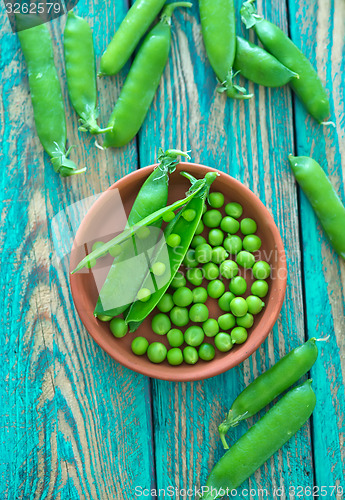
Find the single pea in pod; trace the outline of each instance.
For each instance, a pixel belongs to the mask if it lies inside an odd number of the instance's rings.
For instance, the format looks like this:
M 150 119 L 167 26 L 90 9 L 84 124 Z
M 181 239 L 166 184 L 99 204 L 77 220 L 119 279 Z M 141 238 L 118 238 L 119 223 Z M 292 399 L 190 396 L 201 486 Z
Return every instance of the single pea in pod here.
M 85 172 L 86 168 L 79 168 L 68 158 L 71 148 L 66 151 L 66 120 L 62 93 L 54 61 L 53 49 L 51 37 L 46 24 L 42 24 L 18 32 L 18 36 L 27 66 L 28 72 L 30 92 L 33 108 L 37 134 L 44 149 L 51 159 L 54 171 L 65 177 Z M 17 23 L 20 24 L 25 15 L 17 17 Z
M 316 339 L 312 338 L 305 343 L 291 351 L 282 358 L 264 373 L 259 376 L 249 385 L 242 392 L 233 403 L 225 420 L 218 429 L 225 450 L 229 448 L 226 441 L 225 436 L 229 429 L 237 425 L 243 420 L 249 418 L 257 413 L 275 399 L 279 395 L 296 382 L 311 369 L 317 358 L 318 354 L 318 350 L 316 344 Z
M 80 125 L 79 130 L 84 131 L 88 131 L 92 134 L 100 134 L 112 129 L 111 128 L 101 129 L 97 123 L 98 114 L 97 103 L 97 95 L 96 72 L 94 49 L 91 27 L 85 19 L 75 15 L 73 11 L 69 11 L 64 31 L 64 54 L 68 92 L 73 107 L 80 118 Z
M 143 42 L 136 55 L 123 86 L 121 92 L 107 126 L 111 127 L 111 131 L 106 133 L 103 146 L 106 148 L 111 147 L 120 147 L 125 145 L 132 140 L 139 130 L 145 118 L 157 90 L 162 75 L 168 59 L 171 42 L 171 19 L 174 9 L 178 7 L 190 7 L 193 5 L 188 2 L 175 2 L 166 6 L 163 11 L 160 20 L 148 34 Z

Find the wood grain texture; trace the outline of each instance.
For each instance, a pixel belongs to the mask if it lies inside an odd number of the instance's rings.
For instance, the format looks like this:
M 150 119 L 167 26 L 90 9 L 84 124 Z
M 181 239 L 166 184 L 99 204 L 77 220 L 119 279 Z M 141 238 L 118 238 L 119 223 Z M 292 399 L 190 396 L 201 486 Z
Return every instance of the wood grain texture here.
M 35 132 L 24 61 L 16 38 L 3 11 L 0 55 L 2 148 L 0 154 L 3 167 L 0 174 L 0 246 L 1 250 L 0 299 L 2 306 L 0 348 L 0 499 L 57 499 L 61 500 L 98 499 L 134 500 L 136 488 L 190 488 L 204 484 L 212 465 L 223 454 L 216 428 L 237 395 L 252 380 L 307 337 L 331 335 L 329 342 L 320 345 L 321 353 L 312 373 L 318 400 L 311 427 L 307 425 L 239 489 L 244 498 L 272 498 L 274 487 L 344 485 L 344 297 L 345 269 L 326 241 L 305 198 L 298 192 L 287 162 L 288 153 L 311 154 L 323 165 L 344 200 L 344 2 L 339 0 L 312 3 L 279 0 L 275 3 L 260 0 L 257 10 L 288 32 L 318 68 L 331 96 L 336 130 L 319 128 L 292 97 L 289 89 L 266 89 L 241 81 L 256 97 L 249 102 L 233 102 L 215 92 L 216 80 L 208 62 L 202 40 L 196 0 L 192 9 L 174 11 L 172 52 L 158 92 L 137 139 L 119 150 L 98 151 L 93 139 L 77 130 L 77 118 L 69 103 L 65 84 L 63 88 L 70 144 L 77 144 L 70 157 L 88 167 L 86 174 L 68 179 L 57 177 L 43 152 Z M 100 193 L 119 178 L 138 167 L 154 163 L 159 146 L 189 149 L 193 160 L 229 173 L 253 190 L 271 211 L 281 233 L 287 255 L 288 287 L 280 318 L 266 342 L 243 365 L 212 379 L 194 383 L 172 383 L 148 379 L 116 364 L 89 338 L 74 309 L 68 283 L 68 257 L 58 261 L 54 242 L 71 229 L 52 224 L 60 210 Z M 126 0 L 88 2 L 80 0 L 75 13 L 87 18 L 93 28 L 97 60 L 129 8 Z M 130 65 L 117 76 L 99 80 L 101 125 L 105 125 Z M 54 39 L 55 58 L 61 79 L 64 83 L 62 35 L 65 19 L 50 23 Z M 72 234 L 87 208 L 87 200 L 73 209 Z M 230 439 L 235 440 L 257 420 L 256 416 L 234 429 Z M 238 18 L 238 32 L 255 41 L 252 33 L 245 32 Z M 247 487 L 255 488 L 256 494 L 244 495 Z M 237 13 L 242 2 L 235 0 Z
M 5 28 L 1 34 L 2 101 L 1 126 L 3 138 L 1 182 L 1 302 L 4 306 L 2 320 L 0 380 L 1 385 L 0 468 L 0 499 L 117 499 L 132 498 L 133 485 L 140 483 L 150 487 L 154 480 L 149 380 L 116 364 L 92 341 L 81 324 L 73 305 L 68 282 L 68 256 L 59 263 L 55 258 L 51 221 L 58 212 L 78 201 L 101 192 L 116 180 L 137 167 L 137 156 L 135 142 L 120 151 L 99 151 L 94 145 L 94 139 L 77 131 L 77 118 L 68 101 L 65 84 L 63 87 L 70 144 L 76 144 L 71 157 L 88 168 L 85 175 L 64 179 L 55 174 L 39 143 L 35 131 L 25 66 L 16 35 L 11 33 L 3 10 L 1 20 Z M 108 42 L 106 34 L 119 25 L 127 9 L 126 2 L 96 2 L 91 6 L 81 1 L 77 11 L 92 21 L 96 39 L 96 50 L 98 57 Z M 102 96 L 101 121 L 105 123 L 123 80 L 125 74 L 99 84 Z M 54 39 L 55 59 L 61 80 L 65 81 L 62 52 L 62 35 L 65 18 L 50 23 Z M 81 220 L 73 222 L 76 228 Z
M 345 342 L 344 338 L 345 324 L 345 262 L 333 251 L 304 195 L 300 192 L 300 209 L 301 231 L 303 246 L 303 271 L 305 295 L 307 333 L 309 337 L 330 337 L 328 342 L 320 345 L 320 356 L 311 373 L 319 403 L 313 415 L 313 432 L 315 475 L 316 485 L 345 485 L 345 455 L 344 441 L 345 435 L 344 409 L 345 403 L 344 379 L 345 375 Z M 344 182 L 345 176 L 345 127 L 344 112 L 345 34 L 344 29 L 345 7 L 344 2 L 328 0 L 317 2 L 313 5 L 299 4 L 290 0 L 289 4 L 291 35 L 294 41 L 310 59 L 327 88 L 331 104 L 331 118 L 337 127 L 320 127 L 308 116 L 299 102 L 295 101 L 296 150 L 297 154 L 311 156 L 322 165 L 343 201 L 345 202 Z

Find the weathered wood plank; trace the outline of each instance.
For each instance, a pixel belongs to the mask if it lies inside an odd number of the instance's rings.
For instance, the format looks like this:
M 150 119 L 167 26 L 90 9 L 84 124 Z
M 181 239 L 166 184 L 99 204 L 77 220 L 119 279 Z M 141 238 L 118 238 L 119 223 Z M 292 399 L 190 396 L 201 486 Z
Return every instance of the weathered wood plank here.
M 311 372 L 319 403 L 313 415 L 313 433 L 316 486 L 345 486 L 345 452 L 344 444 L 345 430 L 344 416 L 345 398 L 344 389 L 345 367 L 345 343 L 344 339 L 345 317 L 345 264 L 331 248 L 305 196 L 300 193 L 300 213 L 303 248 L 303 259 L 307 330 L 309 337 L 330 337 L 328 342 L 319 346 L 321 352 L 317 363 Z M 345 41 L 344 30 L 345 4 L 339 0 L 328 0 L 312 4 L 289 2 L 291 35 L 294 41 L 312 61 L 327 89 L 330 97 L 332 110 L 330 119 L 335 122 L 336 128 L 319 126 L 308 116 L 299 102 L 295 102 L 296 122 L 297 154 L 311 156 L 319 162 L 328 174 L 343 201 L 345 201 L 344 183 L 345 175 L 345 133 L 344 110 Z
M 0 498 L 112 499 L 133 499 L 133 488 L 139 483 L 151 487 L 153 468 L 149 380 L 116 364 L 89 338 L 74 309 L 68 283 L 68 255 L 59 265 L 56 258 L 50 223 L 57 213 L 78 201 L 101 192 L 117 179 L 137 167 L 136 142 L 121 150 L 102 152 L 94 147 L 94 140 L 77 131 L 77 118 L 67 99 L 66 85 L 63 86 L 70 144 L 76 144 L 71 157 L 88 166 L 87 174 L 63 180 L 56 175 L 44 154 L 36 136 L 24 62 L 16 36 L 10 32 L 9 24 L 3 12 L 0 17 L 4 27 L 1 33 L 1 78 L 2 98 L 1 129 L 3 137 L 1 184 L 1 301 L 3 305 L 0 362 L 0 396 L 2 411 L 0 430 Z M 97 56 L 101 54 L 115 25 L 119 25 L 127 8 L 126 1 L 89 3 L 81 1 L 76 12 L 86 16 L 94 27 Z M 106 122 L 125 74 L 100 82 L 102 124 Z M 65 19 L 52 22 L 56 60 L 62 83 L 64 79 L 62 49 L 62 33 Z
M 158 381 L 153 381 L 154 420 L 156 451 L 157 486 L 165 489 L 170 485 L 189 489 L 204 483 L 213 464 L 223 453 L 216 431 L 218 425 L 234 399 L 248 382 L 280 358 L 283 354 L 303 341 L 304 335 L 297 205 L 296 193 L 292 177 L 286 165 L 286 158 L 293 145 L 292 113 L 290 92 L 287 88 L 267 90 L 245 83 L 250 91 L 255 91 L 255 99 L 248 103 L 233 102 L 215 93 L 215 78 L 207 61 L 202 41 L 197 6 L 174 15 L 172 54 L 157 96 L 139 135 L 140 164 L 147 164 L 155 154 L 159 145 L 191 149 L 193 160 L 222 170 L 241 180 L 256 193 L 271 211 L 280 229 L 286 250 L 289 276 L 287 294 L 280 318 L 268 340 L 250 359 L 232 371 L 210 380 L 187 384 L 174 384 Z M 313 470 L 311 457 L 309 427 L 305 426 L 298 436 L 294 438 L 247 482 L 243 487 L 266 488 L 270 499 L 274 488 L 283 485 L 286 489 L 291 485 L 313 486 Z M 287 29 L 285 2 L 279 2 L 273 7 L 266 5 L 267 13 L 271 19 Z M 252 419 L 233 430 L 233 440 L 237 438 L 257 419 Z M 239 12 L 241 2 L 236 3 Z

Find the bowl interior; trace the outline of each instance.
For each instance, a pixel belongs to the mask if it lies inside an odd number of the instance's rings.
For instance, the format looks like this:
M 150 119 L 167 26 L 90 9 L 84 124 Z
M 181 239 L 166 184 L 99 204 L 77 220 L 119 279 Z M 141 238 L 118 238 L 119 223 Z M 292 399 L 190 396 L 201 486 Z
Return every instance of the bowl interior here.
M 262 239 L 262 248 L 255 254 L 256 260 L 267 260 L 271 266 L 271 276 L 268 280 L 269 286 L 268 295 L 263 299 L 266 305 L 262 312 L 255 316 L 254 326 L 249 331 L 248 339 L 244 344 L 236 345 L 227 353 L 222 353 L 217 350 L 215 358 L 210 362 L 199 360 L 194 366 L 184 363 L 179 366 L 170 366 L 167 361 L 157 365 L 150 362 L 146 356 L 135 356 L 131 350 L 131 343 L 136 336 L 145 336 L 150 342 L 161 341 L 169 348 L 166 336 L 160 336 L 152 332 L 151 320 L 157 309 L 145 320 L 135 333 L 129 333 L 122 339 L 115 338 L 110 331 L 109 324 L 97 320 L 93 315 L 98 293 L 92 269 L 69 276 L 73 298 L 79 315 L 85 327 L 96 342 L 114 359 L 133 370 L 151 377 L 167 380 L 178 381 L 199 380 L 217 375 L 239 364 L 254 352 L 266 338 L 277 319 L 284 299 L 287 275 L 284 248 L 277 228 L 272 217 L 262 203 L 250 190 L 234 179 L 220 171 L 212 186 L 212 191 L 222 192 L 225 197 L 225 204 L 231 201 L 239 202 L 244 208 L 242 217 L 254 218 L 258 226 L 257 235 Z M 103 235 L 102 241 L 110 240 L 116 231 L 120 231 L 125 225 L 124 207 L 127 217 L 141 186 L 155 166 L 151 166 L 136 171 L 120 180 L 103 193 L 84 218 L 76 236 L 71 255 L 70 266 L 71 271 L 85 255 L 85 242 L 88 248 Z M 190 185 L 189 181 L 180 175 L 180 171 L 185 170 L 198 178 L 203 178 L 207 171 L 215 170 L 204 166 L 188 163 L 181 163 L 170 177 L 168 204 L 184 197 Z M 224 313 L 219 307 L 217 301 L 209 298 L 206 304 L 213 319 Z M 240 272 L 246 279 L 248 287 L 244 297 L 250 295 L 250 285 L 253 281 L 250 272 L 244 272 L 240 267 Z M 105 278 L 112 261 L 112 257 L 108 256 L 101 260 Z M 114 197 L 109 197 L 112 191 L 117 189 L 123 203 L 114 203 Z M 205 228 L 203 235 L 207 240 L 208 229 Z M 205 342 L 214 343 L 214 339 L 205 338 Z M 227 291 L 229 280 L 224 280 Z M 204 280 L 202 286 L 207 286 L 208 281 Z M 114 230 L 114 220 L 118 222 Z M 221 210 L 224 215 L 224 206 Z

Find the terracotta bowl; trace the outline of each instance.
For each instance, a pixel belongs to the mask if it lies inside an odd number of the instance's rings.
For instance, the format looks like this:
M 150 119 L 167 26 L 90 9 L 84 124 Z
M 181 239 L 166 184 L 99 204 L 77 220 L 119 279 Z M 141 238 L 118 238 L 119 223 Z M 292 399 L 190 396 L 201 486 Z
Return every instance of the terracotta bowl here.
M 266 260 L 270 263 L 272 271 L 269 280 L 269 294 L 263 299 L 267 305 L 260 314 L 256 315 L 253 327 L 248 330 L 248 340 L 240 345 L 236 345 L 227 353 L 222 353 L 217 350 L 215 358 L 208 362 L 200 360 L 194 365 L 183 363 L 179 366 L 170 366 L 166 360 L 160 364 L 152 364 L 146 356 L 135 356 L 131 350 L 131 342 L 135 336 L 144 336 L 150 341 L 161 341 L 169 348 L 166 336 L 159 336 L 152 332 L 151 325 L 152 313 L 134 333 L 129 333 L 122 339 L 115 338 L 109 328 L 109 324 L 97 320 L 93 315 L 98 293 L 93 270 L 87 270 L 70 276 L 72 295 L 79 315 L 87 330 L 97 344 L 119 363 L 137 372 L 155 378 L 173 381 L 190 381 L 208 378 L 224 372 L 243 362 L 262 344 L 275 324 L 281 309 L 285 293 L 287 278 L 285 254 L 281 238 L 271 215 L 256 195 L 239 182 L 221 171 L 212 186 L 212 190 L 223 192 L 226 204 L 231 201 L 239 202 L 244 208 L 243 217 L 251 217 L 258 223 L 257 235 L 262 239 L 262 247 L 255 255 L 257 260 Z M 74 269 L 93 243 L 99 239 L 101 234 L 113 233 L 103 237 L 103 241 L 109 240 L 114 236 L 114 230 L 109 230 L 112 221 L 116 220 L 122 227 L 117 227 L 115 231 L 120 231 L 125 224 L 123 206 L 127 215 L 142 184 L 155 166 L 148 166 L 125 176 L 104 192 L 88 212 L 81 224 L 76 235 L 70 259 L 70 270 Z M 203 178 L 206 173 L 215 170 L 205 166 L 189 163 L 181 163 L 170 177 L 169 190 L 169 204 L 183 197 L 190 186 L 189 181 L 180 175 L 179 171 L 185 170 L 198 178 Z M 219 308 L 216 300 L 208 299 L 207 305 L 211 316 L 215 318 L 224 313 Z M 109 193 L 117 189 L 123 203 L 110 203 Z M 106 268 L 104 280 L 112 261 L 109 255 L 101 265 Z M 250 295 L 251 272 L 247 272 L 248 291 L 244 296 Z M 213 338 L 204 340 L 213 344 Z M 207 286 L 207 280 L 202 284 Z

